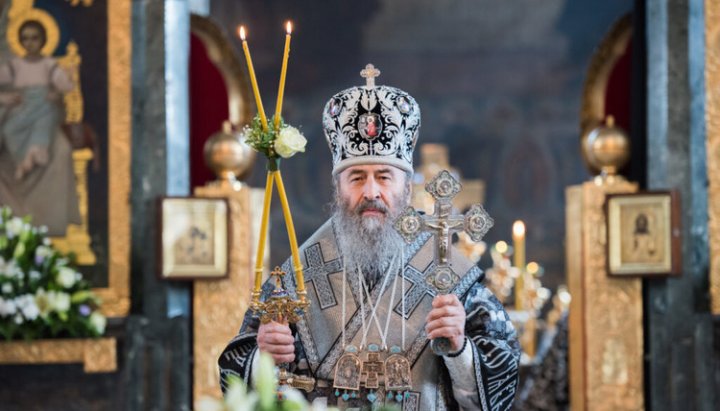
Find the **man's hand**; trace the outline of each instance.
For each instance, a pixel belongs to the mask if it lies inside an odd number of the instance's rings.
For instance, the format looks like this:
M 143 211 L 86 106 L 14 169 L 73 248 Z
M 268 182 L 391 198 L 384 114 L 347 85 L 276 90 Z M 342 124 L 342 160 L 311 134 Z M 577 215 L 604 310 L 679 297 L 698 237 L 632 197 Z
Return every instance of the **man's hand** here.
M 261 324 L 258 331 L 257 340 L 258 346 L 261 351 L 271 354 L 276 364 L 293 362 L 295 358 L 294 349 L 294 338 L 287 323 L 278 323 L 274 321 L 266 324 Z
M 445 337 L 449 339 L 451 344 L 451 352 L 456 352 L 463 347 L 465 335 L 464 332 L 466 317 L 464 307 L 455 294 L 448 294 L 446 295 L 437 295 L 433 300 L 432 304 L 433 308 L 429 313 L 426 319 L 426 325 L 425 329 L 429 339 L 434 339 L 440 337 Z

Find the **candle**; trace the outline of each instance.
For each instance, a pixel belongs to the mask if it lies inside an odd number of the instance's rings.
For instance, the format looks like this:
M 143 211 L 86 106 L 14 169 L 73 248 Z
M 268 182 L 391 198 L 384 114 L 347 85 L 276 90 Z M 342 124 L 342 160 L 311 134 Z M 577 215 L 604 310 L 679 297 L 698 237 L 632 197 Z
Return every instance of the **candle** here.
M 512 230 L 513 230 L 513 244 L 515 252 L 514 253 L 514 266 L 519 269 L 523 270 L 525 266 L 525 226 L 523 222 L 519 220 L 514 222 Z
M 265 188 L 263 208 L 260 232 L 259 237 L 259 241 L 257 249 L 255 269 L 255 287 L 254 291 L 259 294 L 261 290 L 264 258 L 264 250 L 266 242 L 267 229 L 269 217 L 269 212 L 271 203 L 273 183 L 274 179 L 273 172 L 269 171 L 267 175 Z
M 267 119 L 264 110 L 256 78 L 248 45 L 246 39 L 245 26 L 240 26 L 238 30 L 242 43 L 243 50 L 245 55 L 252 87 L 258 111 L 264 131 L 268 129 Z
M 288 64 L 290 48 L 292 24 L 289 20 L 286 24 L 286 32 L 285 45 L 282 65 L 279 86 L 276 106 L 275 115 L 274 126 L 276 130 L 279 128 L 284 94 L 284 89 Z
M 514 222 L 512 230 L 513 232 L 514 258 L 514 265 L 518 270 L 518 276 L 515 281 L 515 291 L 514 295 L 515 299 L 515 310 L 525 310 L 525 301 L 525 284 L 524 280 L 525 272 L 525 226 L 523 222 L 519 220 Z
M 274 172 L 284 216 L 290 244 L 293 263 L 293 267 L 295 274 L 297 289 L 298 294 L 304 293 L 305 289 L 304 283 L 303 268 L 300 261 L 296 236 L 288 202 L 281 174 L 279 170 Z

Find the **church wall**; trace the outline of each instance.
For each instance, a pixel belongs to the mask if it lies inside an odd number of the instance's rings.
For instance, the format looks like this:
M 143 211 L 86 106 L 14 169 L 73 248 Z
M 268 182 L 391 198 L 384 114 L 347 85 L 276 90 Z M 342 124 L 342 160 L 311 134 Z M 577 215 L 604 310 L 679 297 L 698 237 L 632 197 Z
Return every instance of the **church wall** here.
M 584 2 L 556 0 L 539 3 L 532 1 L 394 1 L 317 4 L 288 1 L 212 1 L 210 15 L 232 34 L 238 24 L 247 24 L 249 42 L 266 112 L 274 109 L 283 45 L 283 20 L 291 18 L 295 24 L 283 111 L 285 121 L 301 127 L 309 141 L 307 152 L 284 163 L 286 183 L 299 240 L 305 239 L 328 217 L 331 198 L 331 160 L 321 128 L 321 111 L 331 95 L 347 87 L 363 84 L 358 71 L 370 61 L 382 71 L 377 83 L 400 87 L 414 96 L 421 106 L 423 120 L 419 143 L 437 142 L 449 145 L 450 162 L 467 178 L 486 180 L 486 207 L 495 220 L 495 226 L 486 237 L 486 241 L 510 240 L 512 221 L 523 218 L 528 230 L 527 258 L 546 266 L 545 282 L 552 287 L 564 281 L 563 245 L 558 239 L 564 238 L 564 187 L 589 179 L 579 152 L 579 114 L 582 85 L 590 56 L 613 22 L 632 8 L 632 1 L 602 1 Z M 273 261 L 278 264 L 290 254 L 279 207 L 272 212 Z M 259 161 L 249 182 L 256 187 L 264 184 L 264 164 Z M 240 52 L 240 42 L 235 38 L 234 46 Z
M 702 0 L 687 0 L 669 1 L 647 0 L 648 62 L 652 62 L 648 78 L 647 136 L 648 140 L 648 188 L 659 190 L 673 188 L 680 192 L 682 207 L 682 276 L 674 279 L 646 280 L 644 302 L 646 329 L 646 393 L 649 408 L 655 410 L 717 410 L 720 363 L 720 323 L 711 316 L 708 289 L 708 178 L 706 160 L 705 93 L 718 92 L 704 88 L 705 53 L 711 52 L 704 47 L 704 9 Z
M 155 246 L 157 236 L 156 199 L 164 195 L 187 195 L 189 186 L 187 125 L 180 121 L 169 123 L 176 116 L 184 116 L 182 99 L 188 88 L 181 82 L 169 85 L 166 81 L 170 70 L 176 70 L 173 78 L 182 78 L 183 70 L 187 70 L 187 60 L 178 65 L 182 57 L 172 52 L 184 52 L 183 41 L 189 46 L 189 27 L 182 26 L 189 16 L 185 0 L 133 0 L 132 5 L 132 158 L 131 173 L 132 189 L 129 200 L 131 204 L 131 312 L 128 318 L 109 321 L 107 334 L 117 338 L 117 372 L 101 374 L 85 374 L 81 365 L 0 366 L 0 409 L 4 411 L 19 410 L 191 410 L 191 339 L 189 311 L 191 284 L 172 284 L 158 280 L 156 268 L 158 253 Z M 173 24 L 170 42 L 166 27 L 168 20 Z M 180 85 L 170 93 L 168 89 Z

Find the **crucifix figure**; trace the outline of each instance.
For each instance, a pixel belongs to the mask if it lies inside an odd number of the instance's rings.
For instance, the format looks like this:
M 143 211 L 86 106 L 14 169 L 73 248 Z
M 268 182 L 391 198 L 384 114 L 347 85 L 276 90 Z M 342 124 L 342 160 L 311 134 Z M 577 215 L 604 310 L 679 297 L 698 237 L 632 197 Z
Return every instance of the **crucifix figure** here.
M 437 265 L 436 270 L 428 275 L 428 281 L 432 284 L 442 293 L 449 292 L 459 279 L 452 271 L 448 264 L 451 249 L 450 245 L 453 232 L 465 231 L 473 241 L 479 242 L 482 238 L 493 225 L 493 221 L 480 204 L 474 204 L 465 215 L 459 214 L 453 215 L 451 201 L 461 190 L 461 185 L 448 171 L 443 170 L 426 185 L 425 189 L 435 199 L 434 214 L 429 216 L 421 215 L 412 207 L 408 207 L 396 220 L 394 227 L 408 243 L 414 241 L 420 233 L 427 231 L 434 235 L 436 246 L 435 261 Z
M 436 269 L 427 275 L 426 282 L 434 287 L 440 294 L 449 293 L 461 279 L 449 265 L 452 234 L 464 230 L 474 242 L 479 242 L 482 238 L 493 225 L 493 220 L 480 204 L 473 205 L 465 215 L 460 214 L 452 215 L 452 200 L 461 190 L 461 185 L 446 169 L 437 175 L 425 186 L 425 190 L 435 199 L 434 214 L 429 216 L 422 215 L 412 207 L 408 207 L 396 220 L 394 227 L 409 244 L 413 241 L 423 232 L 430 232 L 434 235 L 436 247 L 434 259 L 436 264 Z M 450 346 L 449 340 L 445 338 L 436 338 L 432 343 L 433 351 L 440 356 L 449 352 Z

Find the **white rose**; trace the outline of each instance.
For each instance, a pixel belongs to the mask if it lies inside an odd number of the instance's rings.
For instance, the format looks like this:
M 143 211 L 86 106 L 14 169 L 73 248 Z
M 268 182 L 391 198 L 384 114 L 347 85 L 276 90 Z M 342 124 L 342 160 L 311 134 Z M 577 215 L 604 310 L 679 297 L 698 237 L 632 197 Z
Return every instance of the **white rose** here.
M 76 272 L 72 269 L 67 267 L 63 267 L 58 270 L 58 272 L 56 280 L 62 287 L 67 288 L 71 288 L 75 284 L 76 280 Z
M 297 128 L 291 126 L 287 126 L 281 129 L 277 138 L 274 143 L 275 152 L 283 158 L 288 158 L 299 152 L 304 152 L 307 141 Z
M 5 294 L 9 294 L 13 292 L 13 288 L 11 283 L 6 283 L 2 285 L 2 292 Z
M 89 318 L 90 323 L 95 329 L 99 334 L 103 334 L 105 329 L 107 320 L 103 315 L 96 311 L 91 314 Z

